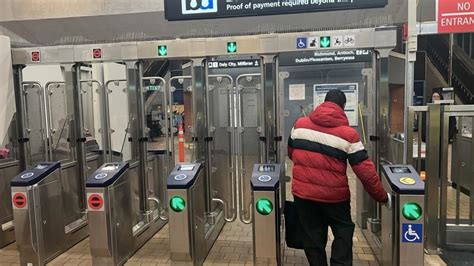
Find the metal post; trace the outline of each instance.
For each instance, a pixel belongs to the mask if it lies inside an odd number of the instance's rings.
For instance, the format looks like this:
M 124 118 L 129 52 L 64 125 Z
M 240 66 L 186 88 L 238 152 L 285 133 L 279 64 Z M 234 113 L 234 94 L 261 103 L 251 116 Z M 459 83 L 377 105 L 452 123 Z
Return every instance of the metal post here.
M 15 94 L 16 114 L 16 122 L 18 141 L 19 148 L 18 151 L 18 156 L 20 168 L 21 171 L 26 169 L 27 163 L 26 159 L 27 157 L 27 150 L 25 128 L 26 130 L 25 104 L 23 90 L 23 80 L 22 71 L 25 66 L 23 65 L 14 65 L 13 68 L 14 90 Z
M 406 138 L 408 134 L 408 130 L 414 125 L 408 125 L 408 107 L 412 106 L 414 89 L 414 71 L 416 59 L 417 45 L 417 40 L 416 15 L 417 5 L 416 0 L 408 0 L 408 38 L 406 43 L 406 47 L 405 72 L 405 99 L 404 122 L 404 134 L 405 138 Z M 405 139 L 404 144 L 403 162 L 406 164 L 407 160 L 408 141 Z
M 449 64 L 448 79 L 448 83 L 449 87 L 452 87 L 453 69 L 453 65 L 454 49 L 454 35 L 452 32 L 449 36 Z
M 209 104 L 206 100 L 206 68 L 203 63 L 204 59 L 201 58 L 193 60 L 192 69 L 193 104 L 193 139 L 194 139 L 196 162 L 205 162 L 206 168 L 204 183 L 205 189 L 205 209 L 206 213 L 212 213 L 212 198 L 211 175 L 211 165 L 210 158 L 206 156 L 208 149 L 206 142 L 208 129 L 207 128 L 207 118 L 209 114 L 207 114 L 207 105 Z
M 275 55 L 269 55 L 267 56 L 263 56 L 263 109 L 263 122 L 264 126 L 261 133 L 265 138 L 266 141 L 263 152 L 263 162 L 277 162 L 278 158 L 278 151 L 277 153 L 278 142 L 282 140 L 282 137 L 277 135 L 276 126 L 276 79 L 276 72 Z
M 439 230 L 438 222 L 439 208 L 440 160 L 441 120 L 441 106 L 438 104 L 428 104 L 426 150 L 428 151 L 426 154 L 426 175 L 427 177 L 425 185 L 425 237 L 426 235 L 425 249 L 430 253 L 436 253 L 438 249 L 438 228 Z
M 71 150 L 76 157 L 71 159 L 77 161 L 77 168 L 79 172 L 79 186 L 80 208 L 85 211 L 86 207 L 85 182 L 87 171 L 87 165 L 85 149 L 85 141 L 83 121 L 82 102 L 82 97 L 80 79 L 80 64 L 66 64 L 61 66 L 63 66 L 65 70 L 64 74 L 65 78 L 65 89 L 67 97 L 67 114 L 69 118 L 70 124 L 69 130 L 70 132 L 69 138 L 70 142 Z
M 144 110 L 143 95 L 141 85 L 140 71 L 141 67 L 140 63 L 135 61 L 125 61 L 126 68 L 127 90 L 129 109 L 129 119 L 130 119 L 128 131 L 132 143 L 131 152 L 131 161 L 139 161 L 139 169 L 140 174 L 139 181 L 139 189 L 140 201 L 139 199 L 140 212 L 145 213 L 148 211 L 147 178 L 147 151 L 146 126 L 144 114 Z

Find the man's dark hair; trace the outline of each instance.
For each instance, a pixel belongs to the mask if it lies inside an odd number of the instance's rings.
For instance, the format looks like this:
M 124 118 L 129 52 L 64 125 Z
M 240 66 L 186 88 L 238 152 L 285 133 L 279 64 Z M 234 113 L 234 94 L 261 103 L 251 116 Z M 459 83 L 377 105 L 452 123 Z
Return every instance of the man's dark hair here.
M 346 103 L 346 98 L 345 94 L 341 90 L 335 89 L 334 90 L 330 90 L 327 94 L 325 98 L 325 101 L 327 101 L 335 103 L 341 107 L 343 110 Z

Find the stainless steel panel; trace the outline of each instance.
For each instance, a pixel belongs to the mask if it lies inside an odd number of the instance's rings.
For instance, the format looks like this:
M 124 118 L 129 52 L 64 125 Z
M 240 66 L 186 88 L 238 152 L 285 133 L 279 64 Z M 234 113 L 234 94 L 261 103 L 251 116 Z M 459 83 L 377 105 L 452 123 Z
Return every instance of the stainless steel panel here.
M 429 104 L 428 107 L 429 108 L 427 118 L 427 143 L 426 150 L 427 148 L 426 161 L 426 176 L 430 177 L 426 179 L 425 188 L 425 228 L 425 233 L 426 237 L 425 242 L 425 248 L 431 251 L 436 251 L 438 248 L 438 240 L 440 224 L 439 215 L 439 211 L 440 204 L 430 204 L 433 203 L 438 203 L 440 199 L 439 191 L 440 183 L 440 156 L 441 142 L 440 144 L 441 136 L 441 109 L 440 105 L 433 104 Z
M 280 226 L 279 222 L 281 214 L 279 210 L 279 199 L 278 194 L 280 193 L 278 189 L 277 191 L 253 191 L 253 206 L 252 210 L 255 214 L 253 223 L 254 223 L 253 229 L 254 249 L 254 263 L 257 265 L 265 264 L 266 265 L 282 265 L 285 263 L 281 259 L 279 252 L 279 241 L 281 236 L 279 235 L 280 231 Z M 260 198 L 265 198 L 271 201 L 273 205 L 273 211 L 268 215 L 262 215 L 256 212 L 255 205 Z
M 424 236 L 420 235 L 422 243 L 417 244 L 409 243 L 404 243 L 401 239 L 403 231 L 402 228 L 403 224 L 419 224 L 423 225 L 426 219 L 426 215 L 422 215 L 420 219 L 416 221 L 410 221 L 404 218 L 402 214 L 402 207 L 405 203 L 414 202 L 420 205 L 422 209 L 426 210 L 426 205 L 424 204 L 424 200 L 425 196 L 421 195 L 399 195 L 399 204 L 397 210 L 399 211 L 397 219 L 400 223 L 393 226 L 398 226 L 399 230 L 397 236 L 397 241 L 399 244 L 399 260 L 397 265 L 425 265 L 424 258 L 424 237 L 429 233 L 425 231 L 423 232 Z
M 137 60 L 137 43 L 133 42 L 125 42 L 121 43 L 99 44 L 74 46 L 74 58 L 76 62 L 91 62 L 114 61 Z M 93 50 L 101 49 L 101 57 L 94 57 Z
M 132 226 L 134 226 L 138 224 L 142 219 L 142 214 L 140 210 L 140 203 L 139 182 L 140 175 L 139 173 L 139 169 L 138 165 L 137 165 L 133 167 L 131 166 L 128 171 L 129 172 L 130 184 L 130 193 L 129 191 L 131 202 L 131 218 Z
M 81 203 L 81 184 L 80 180 L 81 178 L 78 174 L 78 169 L 77 164 L 72 164 L 63 168 L 62 166 L 61 173 L 62 198 L 64 209 L 63 217 L 64 221 L 63 227 L 75 221 L 83 216 L 82 212 Z
M 11 195 L 11 189 L 10 182 L 12 178 L 20 172 L 19 165 L 18 161 L 13 160 L 9 163 L 4 163 L 0 164 L 0 227 L 0 248 L 5 246 L 14 241 L 14 227 L 4 229 L 3 231 L 4 226 L 13 221 L 13 213 Z
M 13 64 L 23 65 L 38 64 L 70 63 L 74 61 L 74 46 L 70 45 L 62 46 L 40 47 L 30 48 L 12 49 L 12 56 Z M 40 62 L 32 62 L 32 52 L 40 52 Z
M 295 42 L 297 38 L 302 37 L 337 36 L 354 35 L 357 44 L 350 49 L 369 48 L 390 48 L 396 46 L 396 29 L 391 27 L 344 30 L 339 30 L 295 33 L 265 34 L 244 36 L 209 38 L 180 39 L 157 41 L 131 42 L 102 44 L 48 47 L 18 48 L 13 50 L 13 64 L 31 64 L 31 51 L 41 51 L 42 57 L 41 63 L 81 62 L 102 61 L 114 61 L 161 58 L 194 58 L 227 54 L 227 42 L 237 42 L 238 48 L 236 54 L 272 54 L 280 52 L 298 51 Z M 157 52 L 158 45 L 168 45 L 168 56 L 160 57 Z M 99 59 L 94 59 L 91 50 L 101 48 L 104 55 Z
M 130 218 L 131 214 L 131 209 L 129 189 L 129 181 L 126 175 L 109 188 L 110 219 L 110 226 L 112 231 L 112 248 L 114 251 L 114 255 L 117 256 L 116 263 L 119 264 L 124 263 L 128 258 L 133 250 L 133 241 L 132 222 Z
M 208 249 L 208 245 L 206 240 L 206 236 L 210 228 L 207 219 L 207 215 L 205 203 L 206 198 L 205 191 L 205 186 L 204 171 L 201 171 L 200 175 L 193 186 L 188 191 L 188 197 L 191 209 L 190 212 L 191 225 L 190 230 L 193 230 L 192 237 L 192 254 L 193 260 L 195 265 L 202 265 L 207 255 Z
M 59 178 L 55 178 L 55 180 L 50 182 L 45 182 L 44 184 L 40 184 L 37 188 L 37 194 L 35 193 L 39 198 L 37 198 L 38 202 L 36 206 L 36 211 L 40 212 L 41 220 L 35 222 L 40 224 L 41 235 L 39 248 L 43 250 L 45 260 L 49 261 L 58 255 L 64 248 L 63 244 L 64 242 L 64 221 L 60 219 L 63 207 L 64 208 L 61 195 L 61 184 Z M 59 176 L 59 173 L 55 174 Z
M 192 234 L 194 234 L 194 230 L 191 219 L 192 213 L 192 209 L 190 204 L 201 204 L 198 202 L 190 202 L 187 191 L 185 190 L 173 190 L 169 189 L 168 192 L 168 198 L 172 199 L 171 198 L 175 196 L 179 196 L 183 198 L 188 206 L 186 208 L 183 212 L 179 212 L 170 211 L 169 216 L 169 228 L 170 236 L 169 234 L 170 248 L 170 257 L 172 261 L 192 263 L 193 259 L 192 247 L 193 243 Z

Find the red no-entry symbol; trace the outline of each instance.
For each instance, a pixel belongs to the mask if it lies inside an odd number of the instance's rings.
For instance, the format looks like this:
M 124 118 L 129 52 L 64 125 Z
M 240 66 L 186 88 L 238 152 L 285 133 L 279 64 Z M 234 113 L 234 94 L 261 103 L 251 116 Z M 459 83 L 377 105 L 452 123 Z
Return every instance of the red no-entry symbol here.
M 14 207 L 19 208 L 17 209 L 22 209 L 26 207 L 27 203 L 27 198 L 25 194 L 23 193 L 15 193 L 12 198 L 12 200 Z
M 102 210 L 104 203 L 104 201 L 102 195 L 98 194 L 90 194 L 88 198 L 88 202 L 89 208 L 90 210 L 97 211 Z
M 102 57 L 102 50 L 100 49 L 93 49 L 93 58 L 96 59 L 101 59 Z
M 40 62 L 41 58 L 41 56 L 40 51 L 32 51 L 31 54 L 31 61 L 34 62 Z

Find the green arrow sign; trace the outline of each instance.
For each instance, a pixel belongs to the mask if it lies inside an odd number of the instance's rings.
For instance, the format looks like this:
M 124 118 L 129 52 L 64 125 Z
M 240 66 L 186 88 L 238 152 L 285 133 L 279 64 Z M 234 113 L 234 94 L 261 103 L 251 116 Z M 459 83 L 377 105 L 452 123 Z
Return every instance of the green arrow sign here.
M 158 48 L 158 55 L 161 56 L 167 56 L 168 54 L 168 49 L 166 45 L 159 45 Z
M 273 209 L 273 205 L 271 201 L 265 198 L 262 198 L 257 201 L 256 206 L 257 212 L 262 215 L 269 215 L 272 211 Z
M 228 42 L 227 45 L 227 52 L 230 53 L 236 53 L 237 51 L 237 43 L 235 42 Z
M 409 203 L 405 203 L 403 207 L 402 212 L 403 216 L 408 220 L 413 221 L 419 220 L 422 215 L 422 209 L 420 205 L 416 203 L 410 202 Z
M 323 36 L 321 37 L 320 38 L 320 48 L 327 48 L 331 47 L 331 37 L 329 36 Z
M 170 207 L 173 211 L 178 212 L 182 212 L 185 208 L 186 204 L 184 199 L 182 197 L 178 196 L 175 196 L 170 199 Z

